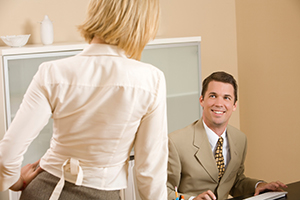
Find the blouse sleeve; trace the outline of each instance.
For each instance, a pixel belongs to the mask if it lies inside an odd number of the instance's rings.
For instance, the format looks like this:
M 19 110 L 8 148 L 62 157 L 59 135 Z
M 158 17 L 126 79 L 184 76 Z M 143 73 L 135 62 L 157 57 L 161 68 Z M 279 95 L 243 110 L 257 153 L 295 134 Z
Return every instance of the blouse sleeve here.
M 3 138 L 0 142 L 0 191 L 6 190 L 18 180 L 20 175 L 20 170 L 25 152 L 30 144 L 38 135 L 42 129 L 48 122 L 48 121 L 51 116 L 51 107 L 49 104 L 45 87 L 43 87 L 43 82 L 46 78 L 41 76 L 43 76 L 42 67 L 40 67 L 29 86 L 25 94 L 22 102 L 16 115 Z
M 152 107 L 150 111 L 145 115 L 141 121 L 137 134 L 135 142 L 134 150 L 135 154 L 135 170 L 137 185 L 141 199 L 153 199 L 153 197 L 157 197 L 160 199 L 167 199 L 167 190 L 166 186 L 167 176 L 168 143 L 167 132 L 166 100 L 166 87 L 165 78 L 162 72 L 160 78 L 157 85 L 157 94 Z

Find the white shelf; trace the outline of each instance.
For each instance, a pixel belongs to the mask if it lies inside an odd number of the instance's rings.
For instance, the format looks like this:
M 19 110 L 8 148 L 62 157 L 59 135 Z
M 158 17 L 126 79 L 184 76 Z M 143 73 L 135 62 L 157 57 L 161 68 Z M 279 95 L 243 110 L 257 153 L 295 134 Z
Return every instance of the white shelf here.
M 170 38 L 158 38 L 154 40 L 149 42 L 147 45 L 151 45 L 164 44 L 173 44 L 178 43 L 176 44 L 184 43 L 201 42 L 201 37 L 197 36 L 199 37 L 186 37 Z
M 50 52 L 72 51 L 81 50 L 89 44 L 85 43 L 77 43 L 73 44 L 63 43 L 55 43 L 57 44 L 47 45 L 43 45 L 39 44 L 33 45 L 26 45 L 22 47 L 17 48 L 13 48 L 8 46 L 0 46 L 0 55 L 4 56 L 5 55 L 27 54 Z M 161 44 L 180 44 L 184 43 L 201 42 L 201 37 L 180 37 L 176 38 L 159 38 L 149 42 L 146 46 L 151 46 Z
M 1 47 L 0 50 L 0 55 L 4 56 L 11 55 L 27 54 L 42 53 L 56 52 L 67 51 L 71 51 L 82 50 L 85 46 L 89 45 L 85 43 L 80 43 L 78 44 L 63 44 L 43 45 L 26 45 L 23 47 L 18 48 L 6 47 Z

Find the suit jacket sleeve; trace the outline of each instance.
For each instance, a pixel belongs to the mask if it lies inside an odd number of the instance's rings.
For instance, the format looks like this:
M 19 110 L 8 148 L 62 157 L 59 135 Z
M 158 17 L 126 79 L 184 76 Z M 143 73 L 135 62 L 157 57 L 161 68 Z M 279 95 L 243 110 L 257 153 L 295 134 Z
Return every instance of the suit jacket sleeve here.
M 169 138 L 169 150 L 168 169 L 168 180 L 167 184 L 168 194 L 168 199 L 171 200 L 176 199 L 175 194 L 175 186 L 179 187 L 181 180 L 181 175 L 182 167 L 180 159 L 180 156 L 175 144 L 173 142 L 171 138 Z M 184 193 L 182 193 L 178 192 L 178 195 L 184 195 L 185 199 L 189 199 L 191 196 L 191 195 Z
M 168 199 L 175 199 L 175 186 L 178 186 L 180 182 L 180 175 L 181 169 L 179 157 L 176 148 L 170 139 L 169 140 L 168 144 L 169 146 L 169 150 L 168 169 L 168 180 L 167 184 L 168 192 Z

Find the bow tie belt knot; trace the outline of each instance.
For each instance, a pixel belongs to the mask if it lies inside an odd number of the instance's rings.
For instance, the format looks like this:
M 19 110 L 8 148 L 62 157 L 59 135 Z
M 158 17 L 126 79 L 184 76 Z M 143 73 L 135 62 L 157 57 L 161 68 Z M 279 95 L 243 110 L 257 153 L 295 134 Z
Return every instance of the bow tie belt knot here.
M 77 175 L 75 185 L 82 185 L 83 179 L 83 172 L 81 167 L 79 164 L 79 160 L 78 160 L 74 158 L 69 158 L 71 159 L 67 159 L 63 164 L 61 169 L 62 173 L 61 179 L 60 179 L 55 188 L 49 200 L 58 200 L 59 197 L 62 190 L 64 186 L 65 181 L 64 177 L 64 173 L 65 171 L 69 172 L 73 175 Z

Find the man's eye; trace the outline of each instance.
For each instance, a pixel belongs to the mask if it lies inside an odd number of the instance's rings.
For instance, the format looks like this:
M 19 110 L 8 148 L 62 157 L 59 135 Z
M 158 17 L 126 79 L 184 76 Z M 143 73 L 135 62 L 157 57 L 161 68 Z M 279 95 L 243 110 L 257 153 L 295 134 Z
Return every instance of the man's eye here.
M 225 98 L 224 96 L 224 99 L 229 100 L 231 100 L 231 98 L 226 96 Z
M 215 95 L 210 95 L 209 97 L 213 98 L 217 97 Z

